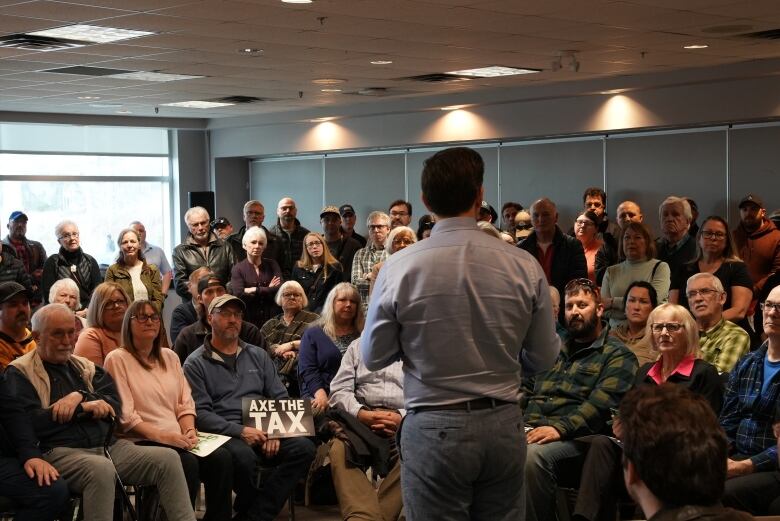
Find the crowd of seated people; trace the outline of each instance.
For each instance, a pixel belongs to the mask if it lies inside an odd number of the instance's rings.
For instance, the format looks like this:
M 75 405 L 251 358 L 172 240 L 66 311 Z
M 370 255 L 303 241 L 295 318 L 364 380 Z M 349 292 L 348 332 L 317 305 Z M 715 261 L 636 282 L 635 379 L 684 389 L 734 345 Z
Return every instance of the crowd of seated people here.
M 351 204 L 325 206 L 319 215 L 323 234 L 302 227 L 294 199 L 279 200 L 276 225 L 264 227 L 265 207 L 254 199 L 243 206 L 244 227 L 231 234 L 228 221 L 195 206 L 184 215 L 188 233 L 172 253 L 173 271 L 162 249 L 146 243 L 145 229 L 137 220 L 118 234 L 119 255 L 102 277 L 95 259 L 82 250 L 77 223 L 63 220 L 53 229 L 61 249 L 47 258 L 41 244 L 26 238 L 27 214 L 12 212 L 0 262 L 0 367 L 5 371 L 0 386 L 0 426 L 5 430 L 0 493 L 15 500 L 17 519 L 55 519 L 71 494 L 81 495 L 87 519 L 111 519 L 116 475 L 126 484 L 154 484 L 160 489 L 160 503 L 168 519 L 193 519 L 195 501 L 202 483 L 206 492 L 205 519 L 273 519 L 309 468 L 322 437 L 271 439 L 262 431 L 242 424 L 243 397 L 309 398 L 329 448 L 333 480 L 343 519 L 397 519 L 402 511 L 398 452 L 394 437 L 404 415 L 401 363 L 371 373 L 360 363 L 360 337 L 374 282 L 391 257 L 436 233 L 436 216 L 422 215 L 417 232 L 411 229 L 412 204 L 398 199 L 366 216 L 367 239 L 355 233 L 356 212 Z M 498 240 L 511 240 L 537 260 L 559 305 L 554 310 L 564 347 L 553 369 L 525 380 L 527 519 L 555 519 L 560 507 L 559 487 L 579 489 L 570 515 L 591 521 L 615 519 L 615 504 L 635 489 L 623 487 L 620 440 L 624 434 L 618 408 L 629 389 L 673 383 L 703 397 L 719 420 L 728 446 L 723 504 L 756 515 L 780 514 L 780 474 L 773 425 L 780 422 L 780 234 L 757 195 L 739 200 L 740 222 L 732 232 L 723 217 L 711 216 L 696 225 L 695 201 L 671 195 L 660 203 L 661 236 L 654 239 L 636 202 L 620 201 L 613 221 L 607 216 L 606 193 L 589 187 L 569 234 L 562 230 L 554 200 L 538 198 L 526 212 L 519 203 L 505 203 L 500 216 L 487 201 L 480 207 L 479 225 Z M 199 430 L 229 436 L 231 440 L 204 459 L 190 454 Z M 167 325 L 162 317 L 170 281 L 182 300 Z M 271 474 L 257 479 L 257 467 L 273 462 Z M 368 468 L 383 479 L 378 486 L 365 477 Z M 111 452 L 113 464 L 102 453 L 104 443 Z M 366 445 L 383 450 L 358 453 Z

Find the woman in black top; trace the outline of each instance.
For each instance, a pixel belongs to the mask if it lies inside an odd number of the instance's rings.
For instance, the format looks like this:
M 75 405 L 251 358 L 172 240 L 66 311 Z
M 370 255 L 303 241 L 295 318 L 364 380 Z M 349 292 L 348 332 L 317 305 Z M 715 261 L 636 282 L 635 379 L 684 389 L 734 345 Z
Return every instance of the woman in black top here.
M 309 301 L 308 310 L 320 314 L 326 298 L 331 289 L 344 280 L 344 276 L 341 265 L 331 253 L 322 236 L 318 233 L 310 232 L 304 238 L 303 244 L 304 246 L 301 258 L 296 264 L 292 272 L 292 279 L 298 282 L 304 290 Z
M 42 276 L 42 294 L 47 303 L 51 286 L 59 279 L 70 278 L 78 285 L 80 294 L 79 298 L 82 309 L 87 309 L 93 291 L 103 280 L 98 263 L 93 257 L 83 252 L 80 246 L 80 236 L 78 226 L 73 221 L 61 221 L 55 228 L 55 233 L 60 245 L 59 252 L 48 257 L 44 264 Z

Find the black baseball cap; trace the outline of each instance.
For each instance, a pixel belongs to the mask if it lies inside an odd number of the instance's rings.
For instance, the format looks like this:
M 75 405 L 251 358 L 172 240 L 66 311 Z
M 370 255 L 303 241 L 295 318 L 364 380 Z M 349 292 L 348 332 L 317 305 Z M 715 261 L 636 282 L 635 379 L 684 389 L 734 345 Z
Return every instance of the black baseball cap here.
M 209 273 L 201 278 L 198 282 L 197 289 L 199 294 L 209 287 L 213 287 L 217 286 L 225 288 L 225 285 L 222 281 L 217 275 L 213 273 Z
M 339 207 L 339 214 L 343 217 L 350 214 L 354 216 L 356 212 L 355 212 L 353 207 L 349 204 L 345 204 Z
M 212 228 L 216 229 L 220 229 L 231 225 L 230 221 L 226 218 L 224 217 L 220 217 L 218 218 L 212 222 Z
M 755 204 L 760 208 L 764 208 L 764 204 L 762 199 L 758 196 L 754 194 L 748 194 L 740 200 L 738 207 L 740 209 L 747 204 Z
M 18 283 L 14 281 L 9 281 L 0 283 L 0 304 L 7 302 L 19 294 L 24 294 L 29 300 L 30 296 L 29 293 L 25 287 Z

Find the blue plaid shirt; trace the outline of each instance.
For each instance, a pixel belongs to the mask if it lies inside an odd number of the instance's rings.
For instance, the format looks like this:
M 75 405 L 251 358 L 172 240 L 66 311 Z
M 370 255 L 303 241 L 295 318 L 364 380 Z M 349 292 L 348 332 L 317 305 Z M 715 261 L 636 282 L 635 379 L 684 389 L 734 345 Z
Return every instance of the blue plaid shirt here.
M 778 468 L 777 442 L 771 427 L 776 420 L 775 415 L 777 401 L 780 396 L 780 373 L 773 378 L 766 389 L 762 393 L 764 362 L 767 352 L 767 343 L 764 343 L 759 349 L 746 355 L 739 360 L 729 379 L 720 416 L 720 423 L 726 433 L 730 446 L 730 453 L 749 457 L 754 465 L 756 471 L 770 471 Z

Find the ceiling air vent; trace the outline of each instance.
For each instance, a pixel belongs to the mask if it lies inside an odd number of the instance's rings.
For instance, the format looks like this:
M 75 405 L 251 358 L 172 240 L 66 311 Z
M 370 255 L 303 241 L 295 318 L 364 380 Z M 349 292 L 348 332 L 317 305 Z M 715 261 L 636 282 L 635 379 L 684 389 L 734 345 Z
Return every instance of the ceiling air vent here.
M 759 32 L 747 33 L 739 36 L 755 39 L 772 40 L 776 40 L 780 39 L 780 29 L 771 29 L 773 30 L 757 31 Z
M 121 74 L 131 73 L 136 71 L 116 69 L 84 66 L 74 66 L 72 67 L 68 67 L 44 70 L 39 72 L 41 72 L 88 76 L 109 76 Z
M 90 42 L 56 38 L 23 34 L 12 34 L 0 37 L 0 47 L 5 48 L 11 48 L 38 51 L 49 51 L 64 50 L 93 44 Z
M 263 98 L 250 96 L 244 96 L 236 95 L 234 96 L 229 96 L 213 99 L 208 101 L 224 103 L 239 104 L 247 104 L 251 103 L 269 101 L 267 98 Z
M 446 73 L 433 73 L 431 74 L 427 74 L 402 78 L 402 80 L 408 80 L 431 83 L 436 83 L 457 82 L 470 80 L 470 78 Z

